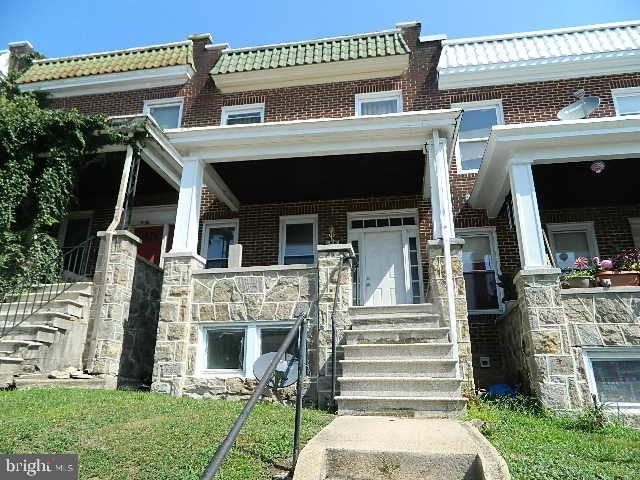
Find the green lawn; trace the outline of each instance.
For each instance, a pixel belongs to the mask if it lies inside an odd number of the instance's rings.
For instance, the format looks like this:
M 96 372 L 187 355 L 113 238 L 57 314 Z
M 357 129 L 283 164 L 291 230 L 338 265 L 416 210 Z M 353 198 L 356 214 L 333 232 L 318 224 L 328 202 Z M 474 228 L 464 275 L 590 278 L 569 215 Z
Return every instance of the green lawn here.
M 0 391 L 0 453 L 79 453 L 79 479 L 173 480 L 198 479 L 242 408 L 243 403 L 218 400 L 194 400 L 140 392 L 88 390 L 41 389 L 22 391 Z M 222 478 L 244 480 L 270 478 L 270 474 L 279 462 L 290 463 L 294 409 L 277 405 L 262 404 L 257 406 L 224 464 Z M 303 414 L 303 440 L 307 441 L 334 418 L 321 411 L 305 410 Z
M 510 408 L 482 402 L 470 406 L 468 413 L 468 418 L 477 418 L 487 422 L 482 430 L 485 435 L 504 457 L 507 462 L 514 480 L 547 480 L 556 479 L 569 480 L 640 479 L 640 431 L 622 425 L 610 424 L 591 432 L 580 419 L 557 416 L 543 412 L 530 412 L 526 413 L 527 409 Z

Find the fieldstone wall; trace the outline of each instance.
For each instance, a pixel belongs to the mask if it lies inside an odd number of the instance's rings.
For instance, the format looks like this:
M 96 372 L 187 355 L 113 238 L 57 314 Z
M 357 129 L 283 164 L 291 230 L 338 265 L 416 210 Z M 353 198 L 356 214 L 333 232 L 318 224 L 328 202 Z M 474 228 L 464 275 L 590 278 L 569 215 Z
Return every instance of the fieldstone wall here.
M 518 305 L 500 320 L 499 324 L 508 358 L 515 365 L 514 383 L 518 378 L 548 406 L 558 409 L 575 409 L 591 403 L 591 395 L 585 373 L 583 349 L 587 347 L 619 347 L 640 345 L 640 287 L 574 289 L 560 290 L 558 269 L 541 269 L 532 271 L 522 271 L 515 278 L 518 295 Z
M 450 247 L 455 298 L 455 307 L 457 328 L 460 374 L 463 381 L 463 392 L 474 392 L 474 385 L 471 347 L 465 286 L 463 274 L 462 253 L 464 239 L 452 239 Z M 448 295 L 447 293 L 445 264 L 442 240 L 428 240 L 430 301 L 440 307 L 441 321 L 442 327 L 449 327 Z
M 92 307 L 90 330 L 93 337 L 87 342 L 94 347 L 92 357 L 89 361 L 89 369 L 95 374 L 118 375 L 123 346 L 124 328 L 129 312 L 137 253 L 137 247 L 140 243 L 140 239 L 126 230 L 119 230 L 110 234 L 106 232 L 99 232 L 97 236 L 101 237 L 96 270 L 94 276 L 94 284 L 95 300 Z
M 151 383 L 158 321 L 163 274 L 163 270 L 139 255 L 136 260 L 129 314 L 124 326 L 124 337 L 118 381 L 119 386 L 125 385 L 138 387 L 143 386 L 149 387 Z

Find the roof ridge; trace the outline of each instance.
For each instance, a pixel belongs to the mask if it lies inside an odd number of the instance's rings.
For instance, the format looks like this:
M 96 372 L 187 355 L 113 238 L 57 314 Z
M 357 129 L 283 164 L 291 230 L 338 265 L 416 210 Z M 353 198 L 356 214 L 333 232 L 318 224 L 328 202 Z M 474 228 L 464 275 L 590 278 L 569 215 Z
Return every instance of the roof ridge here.
M 396 28 L 355 34 L 330 37 L 326 37 L 306 40 L 268 44 L 247 47 L 229 48 L 222 51 L 225 53 L 233 53 L 247 51 L 254 51 L 289 46 L 301 45 L 331 41 L 353 39 L 396 33 L 401 33 L 401 29 Z
M 43 64 L 61 62 L 67 61 L 93 58 L 107 56 L 112 56 L 118 54 L 124 54 L 133 53 L 151 50 L 158 50 L 164 48 L 193 45 L 191 40 L 184 40 L 186 41 L 181 41 L 130 48 L 107 51 L 82 54 L 47 58 L 34 60 L 33 64 Z
M 625 21 L 596 24 L 568 27 L 564 27 L 552 29 L 539 30 L 492 35 L 451 39 L 443 41 L 443 45 L 455 45 L 469 43 L 483 43 L 504 40 L 509 40 L 522 38 L 526 38 L 555 35 L 559 34 L 576 33 L 636 26 L 640 26 L 640 19 Z

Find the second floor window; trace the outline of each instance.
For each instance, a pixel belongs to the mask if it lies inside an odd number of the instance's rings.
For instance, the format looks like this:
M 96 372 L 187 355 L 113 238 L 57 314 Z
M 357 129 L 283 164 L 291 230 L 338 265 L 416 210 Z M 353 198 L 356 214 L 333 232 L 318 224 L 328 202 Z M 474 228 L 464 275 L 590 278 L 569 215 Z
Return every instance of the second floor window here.
M 377 115 L 401 112 L 403 107 L 402 94 L 401 90 L 389 91 L 357 94 L 355 97 L 356 105 L 356 115 Z
M 464 113 L 458 136 L 458 149 L 456 153 L 460 172 L 471 173 L 476 172 L 480 167 L 486 146 L 488 140 L 493 126 L 503 123 L 503 118 L 501 100 L 489 100 L 491 101 L 472 102 L 452 104 L 452 107 L 459 107 L 463 109 Z
M 630 88 L 621 88 L 612 90 L 613 99 L 617 115 L 621 116 L 628 115 L 640 114 L 640 87 L 632 87 Z
M 149 100 L 145 101 L 144 108 L 144 112 L 152 116 L 161 128 L 166 129 L 179 128 L 181 125 L 181 121 L 183 106 L 183 98 L 171 98 L 169 99 Z
M 257 104 L 238 105 L 232 106 L 226 106 L 222 108 L 222 116 L 221 121 L 222 125 L 228 125 L 247 124 L 260 123 L 264 122 L 264 115 L 265 107 L 264 103 L 259 103 Z

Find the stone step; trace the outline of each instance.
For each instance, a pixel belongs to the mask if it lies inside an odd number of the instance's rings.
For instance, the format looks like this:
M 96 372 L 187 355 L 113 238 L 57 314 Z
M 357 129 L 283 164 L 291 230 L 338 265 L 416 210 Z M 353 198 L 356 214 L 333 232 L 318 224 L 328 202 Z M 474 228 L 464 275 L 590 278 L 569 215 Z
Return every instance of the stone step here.
M 348 345 L 343 345 L 345 360 L 366 359 L 393 360 L 438 359 L 452 359 L 452 343 L 416 343 L 414 344 L 370 344 Z
M 338 404 L 338 411 L 340 415 L 392 415 L 418 417 L 448 418 L 460 416 L 464 411 L 467 400 L 463 397 L 387 397 L 364 395 L 360 396 L 350 395 L 341 395 L 336 397 Z
M 22 318 L 26 315 L 29 316 L 33 311 L 43 309 L 49 312 L 63 313 L 72 316 L 81 317 L 83 312 L 84 302 L 68 299 L 60 300 L 56 299 L 48 302 L 43 306 L 35 305 L 35 309 L 33 303 L 29 302 L 12 302 L 0 304 L 0 322 L 7 316 L 10 322 L 12 318 Z
M 344 332 L 346 339 L 347 345 L 368 344 L 389 344 L 393 343 L 402 344 L 427 343 L 442 343 L 449 340 L 449 329 L 440 327 L 430 327 L 428 328 L 418 328 L 402 329 L 398 328 L 370 329 L 357 329 L 347 330 Z
M 461 393 L 461 381 L 457 379 L 417 377 L 338 377 L 341 395 L 350 396 L 408 397 L 420 397 L 424 398 L 439 397 L 459 397 Z
M 56 379 L 42 378 L 16 377 L 14 381 L 16 389 L 47 388 L 72 388 L 95 389 L 111 388 L 109 379 L 102 377 L 97 377 L 89 379 Z
M 393 328 L 401 328 L 440 327 L 440 315 L 432 313 L 396 313 L 394 314 L 379 314 L 361 315 L 350 317 L 353 328 L 362 329 Z
M 415 377 L 420 376 L 435 378 L 454 378 L 456 374 L 456 361 L 452 359 L 387 360 L 375 360 L 368 359 L 364 360 L 341 360 L 342 371 L 344 376 L 349 377 L 402 376 L 411 376 Z
M 349 314 L 351 317 L 365 315 L 409 313 L 437 313 L 435 306 L 431 303 L 425 303 L 421 304 L 407 304 L 383 306 L 353 306 L 349 308 Z

